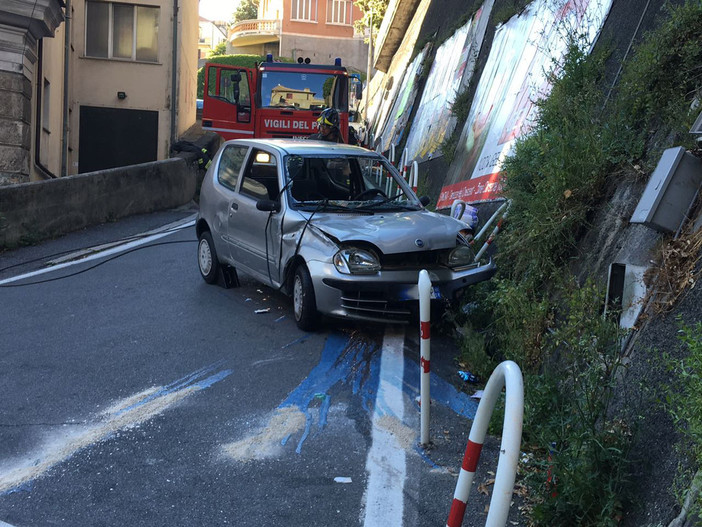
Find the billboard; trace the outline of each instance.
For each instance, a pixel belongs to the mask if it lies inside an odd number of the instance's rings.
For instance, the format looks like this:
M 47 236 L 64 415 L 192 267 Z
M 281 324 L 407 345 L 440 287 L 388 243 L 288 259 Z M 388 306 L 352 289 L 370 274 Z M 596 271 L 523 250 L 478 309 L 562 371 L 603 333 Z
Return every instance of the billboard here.
M 486 201 L 500 197 L 500 170 L 505 158 L 511 153 L 515 140 L 532 130 L 536 111 L 534 102 L 548 95 L 550 89 L 549 74 L 555 71 L 566 52 L 569 35 L 586 34 L 589 41 L 593 44 L 611 5 L 611 0 L 534 0 L 521 15 L 514 17 L 497 29 L 487 62 L 477 87 L 467 121 L 462 131 L 456 151 L 456 156 L 449 170 L 437 203 L 439 209 L 449 207 L 456 198 L 471 203 Z
M 470 81 L 483 41 L 494 0 L 487 0 L 467 24 L 460 28 L 445 42 L 438 49 L 413 121 L 406 143 L 408 158 L 419 162 L 430 159 L 439 154 L 440 147 L 446 138 L 452 134 L 456 124 L 456 118 L 450 113 L 457 94 L 464 90 Z
M 398 144 L 408 121 L 417 92 L 417 80 L 422 71 L 423 65 L 431 44 L 427 44 L 406 69 L 393 100 L 389 100 L 386 106 L 387 111 L 381 114 L 378 122 L 376 147 L 382 152 L 389 150 L 392 143 Z

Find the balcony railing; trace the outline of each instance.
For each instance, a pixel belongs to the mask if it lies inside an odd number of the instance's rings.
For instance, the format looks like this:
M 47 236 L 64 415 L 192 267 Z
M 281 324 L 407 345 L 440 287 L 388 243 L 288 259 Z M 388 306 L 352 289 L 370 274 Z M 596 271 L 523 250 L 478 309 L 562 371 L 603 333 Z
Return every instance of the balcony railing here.
M 230 30 L 229 35 L 230 40 L 249 35 L 260 34 L 278 35 L 280 28 L 280 20 L 245 20 L 234 25 Z

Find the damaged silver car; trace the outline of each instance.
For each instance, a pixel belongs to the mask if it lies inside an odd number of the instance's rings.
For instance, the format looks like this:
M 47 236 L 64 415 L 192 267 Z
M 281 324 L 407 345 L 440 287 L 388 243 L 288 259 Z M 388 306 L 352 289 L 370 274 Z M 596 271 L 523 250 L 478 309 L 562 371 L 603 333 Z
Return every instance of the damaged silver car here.
M 495 271 L 493 261 L 477 262 L 470 242 L 472 233 L 465 224 L 453 218 L 426 210 L 427 198 L 419 199 L 399 173 L 383 156 L 359 147 L 311 141 L 274 139 L 270 140 L 235 140 L 224 143 L 216 155 L 203 181 L 196 229 L 198 238 L 198 264 L 203 279 L 208 283 L 236 283 L 236 271 L 244 272 L 263 283 L 292 296 L 296 323 L 302 330 L 314 330 L 321 315 L 359 320 L 404 322 L 410 320 L 417 307 L 419 271 L 426 268 L 432 281 L 432 298 L 451 300 L 465 287 L 491 277 Z

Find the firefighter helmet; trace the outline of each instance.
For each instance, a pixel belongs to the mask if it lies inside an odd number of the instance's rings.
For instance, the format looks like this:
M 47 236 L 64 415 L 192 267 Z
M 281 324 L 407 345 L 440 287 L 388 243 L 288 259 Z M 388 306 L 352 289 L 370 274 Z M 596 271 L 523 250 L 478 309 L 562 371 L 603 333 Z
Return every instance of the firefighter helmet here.
M 330 126 L 334 128 L 339 129 L 340 123 L 339 114 L 337 110 L 333 108 L 324 109 L 317 120 L 319 126 L 325 125 Z

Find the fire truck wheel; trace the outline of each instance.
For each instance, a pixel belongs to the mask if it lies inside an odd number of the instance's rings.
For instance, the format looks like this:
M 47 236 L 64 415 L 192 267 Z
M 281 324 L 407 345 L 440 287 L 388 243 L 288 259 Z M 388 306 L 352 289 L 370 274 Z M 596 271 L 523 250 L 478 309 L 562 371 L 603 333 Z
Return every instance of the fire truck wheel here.
M 311 331 L 316 330 L 319 318 L 317 313 L 315 296 L 312 281 L 308 271 L 305 265 L 301 264 L 295 270 L 293 286 L 293 297 L 294 315 L 297 326 L 304 331 Z
M 205 231 L 199 236 L 198 249 L 198 266 L 201 274 L 205 282 L 209 284 L 214 284 L 217 280 L 217 276 L 219 268 L 219 263 L 211 235 L 209 231 Z

